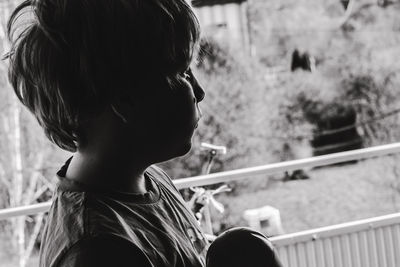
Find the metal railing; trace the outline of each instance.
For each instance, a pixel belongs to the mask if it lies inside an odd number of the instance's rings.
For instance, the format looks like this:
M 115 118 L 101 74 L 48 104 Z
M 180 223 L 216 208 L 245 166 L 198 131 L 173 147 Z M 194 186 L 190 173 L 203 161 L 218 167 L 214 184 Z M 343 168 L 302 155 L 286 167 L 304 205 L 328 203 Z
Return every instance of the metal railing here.
M 289 267 L 400 267 L 400 214 L 390 215 L 310 230 L 271 238 L 278 251 L 280 257 L 284 266 Z M 257 175 L 265 175 L 300 169 L 320 166 L 387 155 L 400 152 L 400 143 L 392 144 L 326 155 L 247 168 L 182 179 L 174 180 L 175 185 L 180 189 L 195 186 L 200 186 L 243 179 Z M 31 215 L 47 211 L 52 203 L 46 202 L 37 204 L 0 210 L 0 220 L 8 219 L 16 216 Z
M 222 172 L 175 180 L 174 182 L 178 189 L 191 187 L 192 186 L 200 186 L 232 181 L 235 180 L 239 180 L 258 175 L 266 175 L 301 169 L 328 165 L 356 160 L 364 159 L 398 153 L 400 152 L 400 143 L 393 143 L 386 145 L 378 146 L 367 148 L 336 153 L 326 155 L 307 158 L 264 165 L 260 166 Z
M 322 166 L 332 164 L 381 156 L 398 153 L 400 152 L 400 143 L 394 143 L 386 145 L 378 146 L 326 155 L 295 160 L 269 164 L 265 165 L 247 168 L 204 175 L 187 178 L 178 179 L 173 181 L 177 188 L 180 189 L 196 186 L 201 186 L 244 179 L 258 175 L 265 175 L 279 173 L 292 170 Z M 16 207 L 0 210 L 0 220 L 2 220 L 17 216 L 31 215 L 47 211 L 52 203 L 49 202 L 45 202 L 37 204 L 20 207 Z
M 400 213 L 383 216 L 346 223 L 289 234 L 271 238 L 271 240 L 276 248 L 283 265 L 289 267 L 400 267 Z

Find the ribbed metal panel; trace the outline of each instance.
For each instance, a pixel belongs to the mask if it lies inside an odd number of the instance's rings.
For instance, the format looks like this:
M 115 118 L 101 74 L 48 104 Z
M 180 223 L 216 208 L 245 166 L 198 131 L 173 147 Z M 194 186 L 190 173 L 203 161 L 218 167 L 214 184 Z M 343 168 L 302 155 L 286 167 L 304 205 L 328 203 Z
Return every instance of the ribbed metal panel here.
M 348 226 L 332 227 L 325 230 L 316 229 L 315 234 L 310 231 L 294 236 L 289 235 L 278 240 L 272 239 L 284 267 L 400 267 L 400 219 L 391 217 L 393 218 L 371 221 L 371 223 L 363 221 L 358 225 L 354 223 Z

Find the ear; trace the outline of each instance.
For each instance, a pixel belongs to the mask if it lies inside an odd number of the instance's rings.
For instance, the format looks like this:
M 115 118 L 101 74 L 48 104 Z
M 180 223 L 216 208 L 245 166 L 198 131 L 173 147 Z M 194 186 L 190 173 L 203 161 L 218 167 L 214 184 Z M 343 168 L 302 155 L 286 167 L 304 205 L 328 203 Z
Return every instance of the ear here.
M 111 108 L 113 112 L 118 118 L 122 120 L 123 123 L 128 123 L 132 121 L 134 112 L 134 105 L 133 101 L 131 101 L 130 97 L 126 95 L 122 95 L 120 96 L 116 96 L 112 102 L 111 104 Z

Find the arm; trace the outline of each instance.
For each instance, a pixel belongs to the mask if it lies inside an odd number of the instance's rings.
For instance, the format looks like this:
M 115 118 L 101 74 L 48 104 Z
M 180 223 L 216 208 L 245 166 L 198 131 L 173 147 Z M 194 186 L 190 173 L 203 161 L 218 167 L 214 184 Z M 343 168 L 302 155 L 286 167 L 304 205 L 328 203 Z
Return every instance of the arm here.
M 61 267 L 133 267 L 152 267 L 147 258 L 140 249 L 123 239 L 110 235 L 105 235 L 81 240 L 72 247 L 62 259 L 58 266 Z

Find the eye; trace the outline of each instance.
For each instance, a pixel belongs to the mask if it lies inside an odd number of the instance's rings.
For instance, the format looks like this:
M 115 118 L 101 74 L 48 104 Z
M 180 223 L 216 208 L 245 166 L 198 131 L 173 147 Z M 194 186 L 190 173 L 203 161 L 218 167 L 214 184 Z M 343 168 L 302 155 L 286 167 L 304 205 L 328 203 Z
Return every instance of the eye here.
M 187 70 L 185 71 L 181 73 L 180 72 L 181 77 L 182 77 L 187 80 L 190 81 L 191 76 L 189 70 Z

